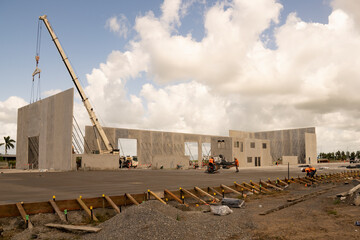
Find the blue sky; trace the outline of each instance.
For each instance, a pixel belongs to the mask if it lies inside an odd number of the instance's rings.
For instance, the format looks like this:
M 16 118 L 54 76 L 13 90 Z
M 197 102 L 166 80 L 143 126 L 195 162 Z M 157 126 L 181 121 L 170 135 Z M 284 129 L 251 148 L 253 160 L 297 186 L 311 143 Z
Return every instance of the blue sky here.
M 0 112 L 1 136 L 16 135 L 16 109 L 30 101 L 32 74 L 35 68 L 35 58 L 38 17 L 46 14 L 100 118 L 106 126 L 227 135 L 229 129 L 249 131 L 259 131 L 316 126 L 318 139 L 318 150 L 323 151 L 339 148 L 346 149 L 358 149 L 360 136 L 359 110 L 355 107 L 360 103 L 356 90 L 360 85 L 356 62 L 359 62 L 360 2 L 356 0 L 226 0 L 179 0 L 87 1 L 83 0 L 54 2 L 50 1 L 1 0 L 0 5 L 0 51 L 2 58 L 0 66 L 1 78 Z M 44 25 L 42 29 L 40 60 L 42 94 L 74 87 L 69 75 Z M 107 22 L 114 18 L 119 23 L 125 23 L 128 28 L 125 36 L 111 30 Z M 90 123 L 81 103 L 75 103 L 75 114 L 82 126 Z
M 34 1 L 14 0 L 2 0 L 0 4 L 0 29 L 2 29 L 2 36 L 0 40 L 0 48 L 3 58 L 0 68 L 1 76 L 1 84 L 6 89 L 0 96 L 0 102 L 11 96 L 19 96 L 29 102 L 31 90 L 32 73 L 35 68 L 35 62 L 36 42 L 38 17 L 46 14 L 72 64 L 83 84 L 87 84 L 85 75 L 89 73 L 101 63 L 106 61 L 108 55 L 114 50 L 126 50 L 128 40 L 136 33 L 132 30 L 127 39 L 118 36 L 104 27 L 108 18 L 124 14 L 132 27 L 137 16 L 141 16 L 152 10 L 158 17 L 160 13 L 160 7 L 163 1 L 157 0 L 150 1 L 146 0 L 122 1 L 110 0 L 105 1 L 82 0 L 72 1 L 66 0 L 57 5 L 53 1 L 39 0 Z M 59 89 L 63 90 L 74 87 L 57 51 L 44 25 L 42 31 L 39 67 L 42 71 L 41 76 L 41 91 Z M 280 18 L 280 26 L 284 23 L 288 14 L 295 11 L 301 19 L 310 21 L 326 23 L 331 9 L 327 0 L 283 0 L 279 2 L 284 5 Z M 183 34 L 191 32 L 193 37 L 199 41 L 204 37 L 203 16 L 206 8 L 201 2 L 191 6 L 188 15 L 184 17 L 178 33 Z M 130 81 L 128 88 L 130 92 L 139 92 L 141 85 Z M 206 1 L 207 8 L 218 1 Z M 275 48 L 274 43 L 270 42 L 268 47 Z M 143 78 L 140 83 L 147 82 Z M 272 27 L 268 32 L 271 34 Z

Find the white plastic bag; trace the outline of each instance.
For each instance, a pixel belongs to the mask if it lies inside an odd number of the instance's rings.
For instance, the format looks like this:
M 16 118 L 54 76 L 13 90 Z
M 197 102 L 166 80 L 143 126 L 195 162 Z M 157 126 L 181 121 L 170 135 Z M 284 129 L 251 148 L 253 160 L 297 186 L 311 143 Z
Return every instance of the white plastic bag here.
M 218 205 L 214 206 L 210 206 L 211 210 L 211 211 L 214 215 L 218 215 L 222 216 L 227 215 L 233 213 L 233 212 L 228 206 L 222 205 Z

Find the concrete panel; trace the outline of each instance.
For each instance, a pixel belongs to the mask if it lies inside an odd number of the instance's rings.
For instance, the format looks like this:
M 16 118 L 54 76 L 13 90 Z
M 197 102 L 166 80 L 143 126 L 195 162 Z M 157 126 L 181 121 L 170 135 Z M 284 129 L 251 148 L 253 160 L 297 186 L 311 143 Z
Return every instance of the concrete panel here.
M 227 161 L 233 161 L 233 151 L 232 153 L 233 145 L 233 141 L 231 137 L 212 137 L 211 140 L 211 145 L 212 147 L 211 152 L 212 156 L 216 156 L 223 155 Z
M 298 163 L 298 156 L 282 156 L 282 163 L 283 165 L 287 165 L 289 163 L 291 165 L 297 165 Z
M 71 160 L 72 140 L 73 106 L 73 100 L 74 90 L 70 89 L 63 92 L 23 107 L 18 110 L 17 145 L 17 169 L 24 169 L 28 168 L 28 137 L 39 137 L 39 142 L 38 165 L 39 169 L 72 170 L 74 167 Z
M 153 155 L 152 168 L 154 169 L 158 169 L 161 167 L 165 168 L 166 169 L 175 169 L 177 165 L 179 165 L 186 168 L 189 166 L 189 158 L 186 156 L 165 155 L 164 155 L 155 155 L 154 157 Z
M 95 170 L 109 170 L 118 169 L 119 167 L 119 157 L 118 155 L 104 154 L 85 154 L 81 155 L 76 155 L 82 157 L 82 162 L 81 167 L 86 169 Z
M 163 155 L 163 133 L 161 132 L 152 132 L 151 134 L 152 142 L 151 140 L 152 148 L 152 155 L 154 156 L 159 155 Z
M 306 162 L 309 164 L 313 164 L 317 163 L 317 147 L 316 138 L 316 134 L 312 133 L 305 133 L 305 138 L 306 158 Z
M 283 156 L 298 156 L 298 163 L 305 163 L 306 154 L 307 148 L 305 145 L 305 134 L 310 133 L 315 134 L 315 127 L 310 127 L 308 128 L 291 129 L 283 130 L 272 131 L 262 132 L 256 132 L 254 137 L 258 139 L 269 139 L 271 146 L 271 155 L 274 162 Z M 231 134 L 236 135 L 232 130 Z M 251 134 L 248 135 L 251 136 Z

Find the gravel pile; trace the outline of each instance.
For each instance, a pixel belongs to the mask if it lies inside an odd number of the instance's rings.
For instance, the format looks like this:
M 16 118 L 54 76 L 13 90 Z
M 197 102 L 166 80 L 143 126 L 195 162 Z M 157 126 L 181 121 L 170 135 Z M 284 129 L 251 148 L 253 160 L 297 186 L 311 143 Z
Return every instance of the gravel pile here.
M 124 210 L 122 213 L 99 225 L 103 229 L 98 233 L 85 235 L 82 239 L 173 239 L 251 239 L 247 236 L 243 235 L 243 228 L 247 226 L 241 215 L 241 210 L 235 212 L 227 216 L 215 216 L 211 213 L 204 213 L 200 211 L 182 211 L 168 205 L 165 205 L 157 201 L 147 201 L 138 206 L 132 206 Z

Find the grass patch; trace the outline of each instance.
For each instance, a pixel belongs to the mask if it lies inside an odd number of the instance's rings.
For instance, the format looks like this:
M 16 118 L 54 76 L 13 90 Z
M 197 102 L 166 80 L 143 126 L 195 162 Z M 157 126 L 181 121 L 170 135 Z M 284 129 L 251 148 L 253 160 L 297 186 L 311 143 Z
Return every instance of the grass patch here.
M 327 210 L 327 213 L 330 215 L 338 216 L 336 215 L 338 214 L 336 210 L 332 209 Z

